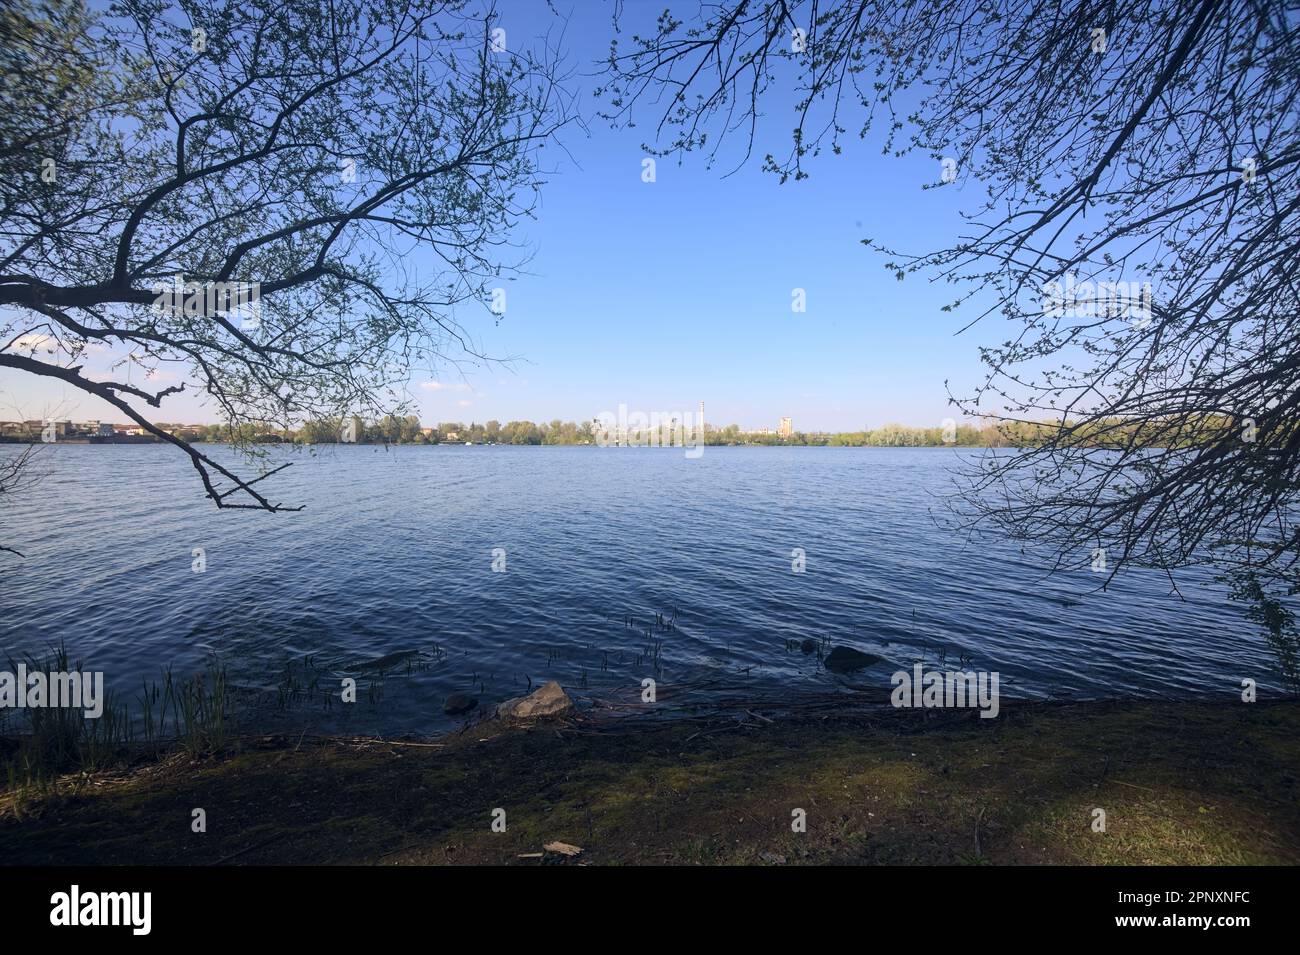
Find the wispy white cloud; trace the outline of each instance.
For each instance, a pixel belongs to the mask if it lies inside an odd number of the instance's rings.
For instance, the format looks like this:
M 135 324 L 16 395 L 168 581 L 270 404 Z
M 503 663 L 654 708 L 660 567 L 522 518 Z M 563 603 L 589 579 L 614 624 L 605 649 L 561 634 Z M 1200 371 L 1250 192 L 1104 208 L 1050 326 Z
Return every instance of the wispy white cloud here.
M 43 334 L 30 333 L 21 336 L 13 342 L 13 347 L 17 349 L 31 349 L 54 344 L 54 340 L 51 336 Z

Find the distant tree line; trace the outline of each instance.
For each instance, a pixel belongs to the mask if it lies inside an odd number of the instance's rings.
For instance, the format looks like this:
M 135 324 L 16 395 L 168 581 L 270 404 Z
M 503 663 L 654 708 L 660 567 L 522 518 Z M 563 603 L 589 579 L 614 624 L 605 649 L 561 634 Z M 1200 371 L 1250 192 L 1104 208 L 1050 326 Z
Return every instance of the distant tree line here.
M 1015 421 L 999 420 L 953 426 L 920 428 L 890 423 L 878 428 L 844 432 L 794 432 L 786 438 L 767 431 L 748 431 L 733 423 L 720 428 L 705 424 L 705 446 L 945 447 L 1032 448 L 1051 441 L 1064 429 L 1083 429 L 1092 448 L 1162 447 L 1167 435 L 1150 423 L 1113 420 L 1092 423 Z M 245 423 L 233 428 L 222 423 L 188 428 L 190 439 L 213 443 L 269 443 L 328 444 L 332 443 L 415 444 L 596 445 L 597 432 L 592 422 L 566 422 L 558 419 L 539 423 L 525 420 L 474 422 L 440 422 L 434 427 L 425 427 L 416 415 L 386 416 L 374 422 L 358 422 L 349 433 L 345 417 L 308 421 L 297 431 L 277 430 L 268 425 Z M 1183 434 L 1184 447 L 1220 440 L 1226 432 L 1242 427 L 1238 420 L 1207 414 L 1196 429 Z M 681 437 L 664 427 L 657 442 L 663 446 L 681 445 Z M 632 443 L 648 443 L 649 431 L 637 432 Z M 692 444 L 694 435 L 687 435 L 686 444 Z

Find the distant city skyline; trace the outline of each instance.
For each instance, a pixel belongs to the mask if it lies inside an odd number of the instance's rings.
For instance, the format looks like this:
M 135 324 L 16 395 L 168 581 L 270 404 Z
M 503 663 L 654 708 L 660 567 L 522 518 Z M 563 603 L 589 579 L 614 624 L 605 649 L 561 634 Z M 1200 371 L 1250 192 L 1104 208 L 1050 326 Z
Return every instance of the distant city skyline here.
M 23 429 L 35 435 L 45 430 L 60 437 L 75 431 L 105 435 L 115 433 L 146 433 L 142 426 L 130 420 L 84 418 L 75 416 L 66 416 L 10 419 L 0 417 L 0 436 L 16 433 Z M 836 431 L 872 430 L 871 427 L 845 429 L 795 428 L 791 416 L 782 416 L 776 427 L 737 421 L 713 421 L 703 418 L 706 427 L 720 429 L 737 425 L 743 433 L 773 435 L 785 438 L 797 433 L 832 433 Z M 597 416 L 584 419 L 514 416 L 507 418 L 450 417 L 426 420 L 414 412 L 408 412 L 418 418 L 426 433 L 446 423 L 464 426 L 496 421 L 502 424 L 513 421 L 529 421 L 536 424 L 549 424 L 556 421 L 580 424 L 597 420 Z M 165 431 L 171 431 L 225 424 L 219 421 L 178 419 L 174 421 L 154 421 L 155 425 Z M 346 416 L 357 423 L 374 423 L 377 419 L 358 415 Z M 703 416 L 703 402 L 699 410 L 699 421 Z M 886 422 L 885 425 L 901 425 L 901 422 Z

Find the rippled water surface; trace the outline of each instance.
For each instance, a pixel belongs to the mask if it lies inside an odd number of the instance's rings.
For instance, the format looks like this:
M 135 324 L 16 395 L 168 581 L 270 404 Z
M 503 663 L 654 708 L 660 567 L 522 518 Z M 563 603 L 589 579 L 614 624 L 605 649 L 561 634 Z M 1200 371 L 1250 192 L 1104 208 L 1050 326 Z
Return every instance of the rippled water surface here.
M 441 711 L 448 693 L 467 692 L 490 705 L 553 677 L 583 699 L 636 700 L 644 677 L 656 677 L 663 701 L 701 701 L 722 693 L 768 699 L 831 691 L 888 700 L 889 674 L 923 658 L 1001 672 L 1004 694 L 1037 697 L 1230 695 L 1243 677 L 1276 682 L 1267 645 L 1206 577 L 1182 579 L 1183 601 L 1156 575 L 1123 578 L 1106 593 L 1088 572 L 1047 578 L 1012 545 L 967 544 L 934 524 L 927 512 L 967 452 L 948 449 L 712 448 L 695 461 L 674 450 L 543 447 L 329 447 L 307 452 L 272 451 L 295 465 L 263 484 L 274 499 L 308 505 L 300 514 L 215 510 L 204 498 L 185 456 L 163 446 L 53 446 L 41 449 L 42 482 L 6 512 L 5 540 L 27 554 L 0 577 L 0 649 L 16 656 L 61 643 L 127 698 L 169 665 L 178 673 L 198 672 L 214 654 L 236 683 L 278 700 L 313 683 L 336 694 L 342 675 L 360 676 L 362 699 L 356 706 L 267 706 L 259 721 L 429 734 L 459 724 Z M 883 664 L 845 679 L 786 642 L 825 637 L 883 656 Z M 366 662 L 408 649 L 421 652 L 379 678 Z M 792 549 L 806 551 L 806 574 L 791 571 Z M 492 572 L 493 548 L 505 549 L 505 573 Z M 192 548 L 204 548 L 206 571 L 192 571 Z M 672 629 L 652 628 L 656 613 L 675 620 Z

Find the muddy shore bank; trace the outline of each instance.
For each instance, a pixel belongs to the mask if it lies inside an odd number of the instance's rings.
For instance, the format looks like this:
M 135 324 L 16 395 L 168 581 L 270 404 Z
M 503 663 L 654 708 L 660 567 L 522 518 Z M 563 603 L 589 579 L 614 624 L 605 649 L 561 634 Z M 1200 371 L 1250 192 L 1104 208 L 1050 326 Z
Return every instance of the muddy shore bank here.
M 437 741 L 387 741 L 356 737 L 242 736 L 219 752 L 198 756 L 180 752 L 107 772 L 67 776 L 42 787 L 12 787 L 0 794 L 0 855 L 7 864 L 681 864 L 934 863 L 948 864 L 1295 864 L 1300 859 L 1300 703 L 1105 702 L 1009 703 L 997 719 L 980 719 L 976 712 L 879 710 L 770 716 L 760 711 L 694 720 L 561 718 L 523 727 L 487 721 Z M 544 849 L 556 842 L 582 848 L 577 856 Z M 207 831 L 194 832 L 195 809 L 202 809 Z M 1105 831 L 1095 831 L 1098 808 L 1105 811 Z M 792 831 L 800 809 L 807 831 Z

